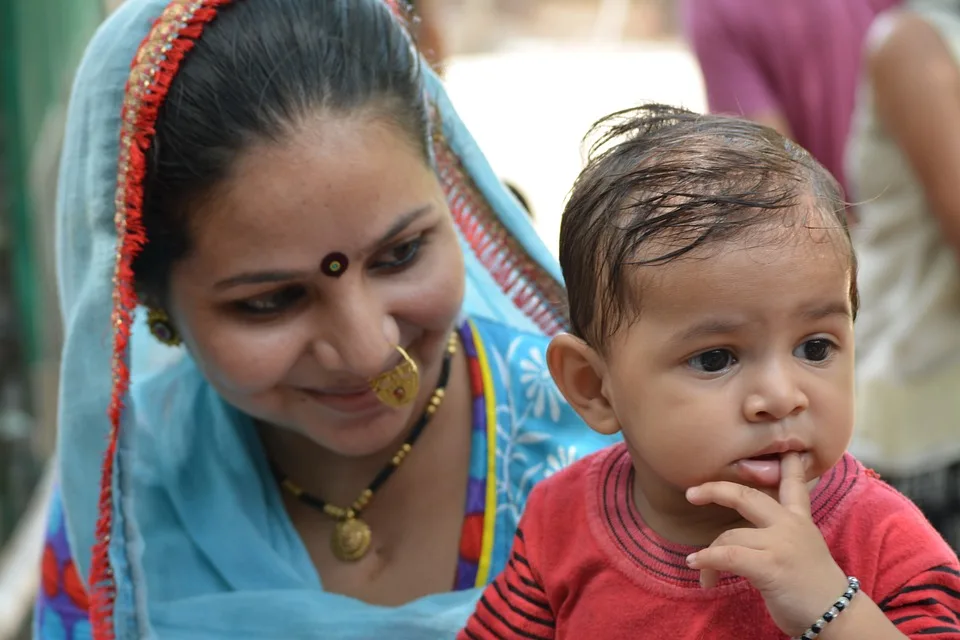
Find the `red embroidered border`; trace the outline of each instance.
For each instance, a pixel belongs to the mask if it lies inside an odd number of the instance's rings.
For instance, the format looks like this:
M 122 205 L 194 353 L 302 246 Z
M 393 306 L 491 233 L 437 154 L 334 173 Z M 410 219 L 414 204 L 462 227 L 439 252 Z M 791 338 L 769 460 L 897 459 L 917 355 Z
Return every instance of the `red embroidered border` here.
M 89 581 L 91 597 L 90 615 L 93 637 L 97 640 L 114 639 L 113 614 L 116 586 L 109 559 L 109 545 L 113 522 L 113 499 L 114 465 L 125 398 L 129 385 L 127 358 L 133 313 L 137 305 L 132 263 L 146 241 L 142 223 L 143 183 L 146 170 L 146 153 L 152 140 L 159 109 L 186 54 L 201 35 L 205 25 L 216 17 L 217 9 L 232 0 L 175 0 L 166 7 L 138 49 L 127 84 L 122 112 L 115 223 L 119 240 L 115 264 L 112 321 L 114 332 L 112 363 L 113 387 L 109 408 L 110 432 L 102 469 L 97 528 Z
M 491 274 L 506 296 L 547 335 L 551 336 L 568 329 L 569 324 L 564 287 L 531 258 L 523 246 L 503 225 L 443 137 L 436 132 L 434 144 L 439 174 L 454 220 L 476 257 Z M 438 130 L 442 123 L 436 122 L 435 126 Z

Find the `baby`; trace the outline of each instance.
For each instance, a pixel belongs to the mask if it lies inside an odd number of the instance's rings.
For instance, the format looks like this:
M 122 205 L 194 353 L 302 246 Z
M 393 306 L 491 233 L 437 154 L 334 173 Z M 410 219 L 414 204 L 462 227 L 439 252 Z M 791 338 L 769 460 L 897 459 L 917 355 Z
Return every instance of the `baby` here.
M 658 104 L 610 115 L 594 129 L 600 134 L 561 219 L 560 259 L 568 289 L 572 334 L 555 337 L 548 352 L 549 368 L 561 392 L 591 428 L 603 434 L 622 433 L 624 442 L 583 459 L 538 485 L 527 502 L 507 569 L 486 590 L 460 638 L 683 639 L 766 639 L 787 637 L 853 640 L 896 638 L 960 639 L 960 563 L 916 507 L 846 452 L 854 420 L 854 320 L 857 311 L 856 262 L 845 224 L 843 199 L 836 181 L 808 153 L 767 128 L 738 119 L 704 116 Z

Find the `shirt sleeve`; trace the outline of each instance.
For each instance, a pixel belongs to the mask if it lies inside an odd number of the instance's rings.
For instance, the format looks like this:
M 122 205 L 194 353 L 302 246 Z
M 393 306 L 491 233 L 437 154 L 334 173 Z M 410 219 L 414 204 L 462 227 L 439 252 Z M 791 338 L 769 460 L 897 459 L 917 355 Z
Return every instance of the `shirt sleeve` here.
M 750 49 L 749 17 L 739 5 L 717 0 L 685 0 L 681 14 L 682 25 L 687 39 L 698 61 L 704 82 L 710 112 L 748 116 L 782 112 L 782 107 L 777 100 L 761 66 L 761 62 Z M 758 10 L 767 11 L 767 6 Z
M 960 572 L 956 566 L 940 565 L 921 573 L 910 580 L 894 593 L 879 602 L 878 606 L 903 634 L 911 638 L 930 640 L 960 640 Z
M 522 519 L 516 533 L 509 560 L 503 572 L 486 588 L 465 628 L 459 634 L 457 640 L 490 640 L 522 638 L 533 640 L 550 640 L 554 638 L 555 620 L 537 571 L 528 558 L 524 536 L 524 520 L 529 513 L 529 508 Z

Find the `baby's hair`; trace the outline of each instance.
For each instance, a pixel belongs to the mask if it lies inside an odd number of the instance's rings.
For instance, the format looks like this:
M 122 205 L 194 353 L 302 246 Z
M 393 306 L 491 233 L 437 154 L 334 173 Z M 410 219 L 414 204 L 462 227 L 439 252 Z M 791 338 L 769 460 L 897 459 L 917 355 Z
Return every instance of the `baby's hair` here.
M 640 296 L 627 277 L 627 267 L 664 265 L 709 244 L 737 239 L 778 222 L 792 238 L 791 229 L 834 228 L 851 258 L 851 303 L 855 314 L 858 304 L 855 260 L 847 228 L 845 203 L 840 185 L 808 152 L 767 127 L 737 118 L 696 114 L 682 108 L 651 104 L 610 114 L 593 125 L 584 140 L 596 138 L 589 148 L 587 163 L 575 183 L 563 213 L 560 232 L 559 257 L 568 292 L 572 332 L 597 349 L 625 323 L 634 322 L 640 313 Z M 799 221 L 784 215 L 771 219 L 771 213 L 799 209 L 806 212 Z

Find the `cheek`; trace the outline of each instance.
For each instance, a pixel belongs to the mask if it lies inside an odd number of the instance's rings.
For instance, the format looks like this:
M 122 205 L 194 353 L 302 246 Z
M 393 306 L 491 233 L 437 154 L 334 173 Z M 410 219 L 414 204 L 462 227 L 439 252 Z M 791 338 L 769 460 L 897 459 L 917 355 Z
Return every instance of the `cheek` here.
M 614 390 L 613 400 L 616 413 L 620 420 L 624 436 L 633 451 L 652 469 L 659 475 L 681 485 L 700 484 L 720 465 L 725 464 L 735 443 L 736 433 L 723 427 L 732 423 L 729 393 L 717 388 L 706 386 L 666 371 L 652 372 L 648 375 L 638 374 L 636 367 L 632 371 L 625 369 L 617 373 L 618 379 L 626 381 Z
M 174 273 L 170 294 L 171 310 L 177 327 L 192 358 L 203 375 L 219 393 L 230 399 L 265 392 L 280 382 L 300 356 L 306 341 L 298 323 L 280 322 L 274 325 L 254 324 L 243 322 L 219 307 L 212 306 L 203 293 L 191 285 L 192 272 Z
M 711 393 L 696 389 L 692 384 L 666 372 L 652 372 L 648 375 L 638 371 L 639 367 L 625 368 L 612 374 L 621 382 L 614 387 L 611 400 L 626 437 L 635 440 L 638 448 L 665 451 L 671 449 L 689 450 L 709 446 L 704 444 L 705 426 L 715 422 L 719 414 L 716 400 Z
M 300 336 L 297 324 L 283 323 L 274 327 L 252 326 L 225 320 L 220 316 L 198 314 L 191 322 L 191 333 L 185 337 L 188 346 L 201 371 L 214 387 L 227 396 L 252 394 L 265 391 L 279 384 L 295 364 L 302 353 L 306 338 Z
M 817 403 L 813 412 L 818 439 L 832 449 L 839 449 L 841 453 L 847 446 L 852 435 L 855 421 L 855 385 L 854 368 L 852 362 L 836 369 L 834 376 L 824 380 L 810 404 Z
M 391 301 L 387 308 L 401 324 L 406 324 L 422 330 L 446 332 L 460 313 L 464 299 L 465 279 L 463 256 L 451 229 L 450 242 L 445 242 L 442 248 L 438 247 L 431 259 L 419 268 L 410 281 L 403 286 L 385 283 L 385 293 Z

